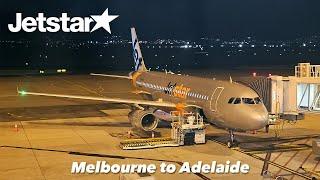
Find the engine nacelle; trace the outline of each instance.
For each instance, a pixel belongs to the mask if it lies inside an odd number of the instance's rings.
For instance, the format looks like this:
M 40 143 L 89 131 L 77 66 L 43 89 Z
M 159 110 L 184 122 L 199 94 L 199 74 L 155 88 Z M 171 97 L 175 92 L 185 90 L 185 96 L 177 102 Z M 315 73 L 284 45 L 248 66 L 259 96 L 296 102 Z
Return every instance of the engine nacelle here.
M 151 109 L 147 110 L 134 110 L 129 113 L 128 117 L 133 127 L 141 129 L 145 131 L 151 131 L 155 129 L 157 127 L 159 120 L 158 118 L 154 116 L 154 109 Z

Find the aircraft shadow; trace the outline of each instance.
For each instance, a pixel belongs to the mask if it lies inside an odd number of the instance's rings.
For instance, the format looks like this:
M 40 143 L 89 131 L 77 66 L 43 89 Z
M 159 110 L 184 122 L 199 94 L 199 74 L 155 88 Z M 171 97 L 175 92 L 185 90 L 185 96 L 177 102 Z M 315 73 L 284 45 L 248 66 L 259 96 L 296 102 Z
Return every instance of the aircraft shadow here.
M 276 137 L 258 137 L 247 135 L 239 134 L 235 134 L 236 138 L 239 143 L 240 150 L 249 151 L 286 151 L 303 149 L 307 149 L 311 148 L 311 146 L 307 144 L 305 144 L 297 143 L 292 146 L 286 145 L 285 144 L 289 143 L 293 143 L 297 141 L 307 139 L 320 137 L 320 135 L 318 134 L 305 135 L 297 136 Z M 220 143 L 225 144 L 229 140 L 229 136 L 228 133 L 218 133 L 216 134 L 210 134 L 206 135 L 206 139 L 208 140 L 217 141 Z
M 40 120 L 61 119 L 73 118 L 92 117 L 104 117 L 113 116 L 100 111 L 106 109 L 110 110 L 115 109 L 120 109 L 127 108 L 122 105 L 112 104 L 88 104 L 84 105 L 62 105 L 42 107 L 38 107 L 16 108 L 4 108 L 0 109 L 0 122 L 15 121 L 27 121 Z
M 131 123 L 127 122 L 29 122 L 30 124 L 39 125 L 56 125 L 73 126 L 99 126 L 104 127 L 102 126 L 111 127 L 131 127 Z

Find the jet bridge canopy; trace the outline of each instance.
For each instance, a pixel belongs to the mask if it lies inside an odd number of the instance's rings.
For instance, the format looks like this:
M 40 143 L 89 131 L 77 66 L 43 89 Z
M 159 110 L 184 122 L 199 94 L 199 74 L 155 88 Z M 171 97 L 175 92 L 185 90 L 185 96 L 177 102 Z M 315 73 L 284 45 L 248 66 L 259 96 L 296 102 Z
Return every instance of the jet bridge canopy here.
M 320 65 L 310 65 L 310 63 L 299 63 L 295 68 L 295 75 L 286 77 L 281 76 L 259 77 L 255 77 L 239 78 L 237 81 L 246 85 L 250 87 L 257 92 L 263 101 L 266 107 L 270 114 L 294 114 L 298 115 L 298 113 L 308 111 L 320 111 Z

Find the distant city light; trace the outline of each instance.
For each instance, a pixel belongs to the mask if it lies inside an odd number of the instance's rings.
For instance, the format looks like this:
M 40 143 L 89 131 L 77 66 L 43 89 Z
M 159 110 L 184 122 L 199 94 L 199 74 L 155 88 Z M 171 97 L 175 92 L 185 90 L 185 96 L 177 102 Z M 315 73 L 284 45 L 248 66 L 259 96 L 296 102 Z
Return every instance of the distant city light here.
M 257 73 L 255 72 L 253 72 L 252 75 L 254 77 L 256 77 Z
M 304 37 L 297 37 L 296 39 L 286 40 L 261 40 L 255 39 L 255 37 L 246 36 L 244 37 L 236 37 L 233 39 L 220 39 L 209 37 L 201 37 L 203 41 L 193 40 L 195 41 L 179 39 L 163 39 L 157 38 L 154 40 L 144 40 L 140 41 L 142 48 L 154 48 L 154 57 L 158 57 L 158 53 L 162 52 L 164 48 L 181 48 L 194 53 L 206 56 L 212 55 L 214 59 L 217 54 L 211 52 L 215 48 L 220 49 L 220 53 L 226 57 L 234 57 L 239 58 L 239 56 L 257 56 L 257 54 L 282 57 L 287 56 L 289 57 L 299 55 L 306 56 L 313 52 L 320 53 L 320 49 L 317 48 L 320 46 L 320 36 Z M 26 56 L 21 65 L 28 68 L 32 66 L 44 68 L 44 69 L 53 62 L 46 62 L 51 58 L 61 58 L 59 57 L 52 56 L 51 48 L 65 48 L 74 49 L 77 56 L 81 55 L 82 50 L 93 49 L 102 47 L 105 48 L 116 45 L 123 47 L 131 47 L 131 40 L 123 38 L 119 36 L 106 36 L 105 39 L 97 41 L 86 40 L 82 41 L 68 40 L 59 39 L 61 40 L 52 39 L 48 38 L 44 43 L 39 45 L 45 48 L 34 56 Z M 23 40 L 16 41 L 4 40 L 0 40 L 0 44 L 6 46 L 15 47 L 15 44 L 24 44 L 25 49 L 31 47 L 32 42 Z M 170 61 L 178 60 L 179 63 L 183 56 L 168 55 Z M 110 63 L 116 64 L 115 55 L 118 59 L 118 54 L 113 55 L 107 55 L 113 59 Z M 105 54 L 100 53 L 94 54 L 92 50 L 94 58 L 104 57 Z M 204 52 L 196 52 L 201 49 Z M 42 73 L 43 69 L 37 72 Z M 250 49 L 259 47 L 258 49 Z M 119 61 L 121 56 L 123 55 L 119 55 Z M 261 50 L 260 47 L 264 47 Z M 156 50 L 160 49 L 159 52 Z

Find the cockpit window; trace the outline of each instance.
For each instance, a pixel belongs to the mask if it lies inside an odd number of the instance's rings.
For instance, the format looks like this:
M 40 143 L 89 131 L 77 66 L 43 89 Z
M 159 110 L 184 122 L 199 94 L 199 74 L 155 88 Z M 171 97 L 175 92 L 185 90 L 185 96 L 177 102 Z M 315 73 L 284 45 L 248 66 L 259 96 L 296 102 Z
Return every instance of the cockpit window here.
M 261 104 L 262 102 L 260 98 L 259 97 L 255 97 L 257 98 L 254 98 L 255 103 L 257 104 Z
M 234 102 L 232 103 L 235 104 L 241 104 L 241 98 L 236 98 Z
M 233 102 L 235 98 L 233 97 L 229 99 L 228 104 L 232 104 L 232 102 Z
M 255 104 L 255 102 L 253 98 L 242 98 L 243 103 L 246 104 Z

